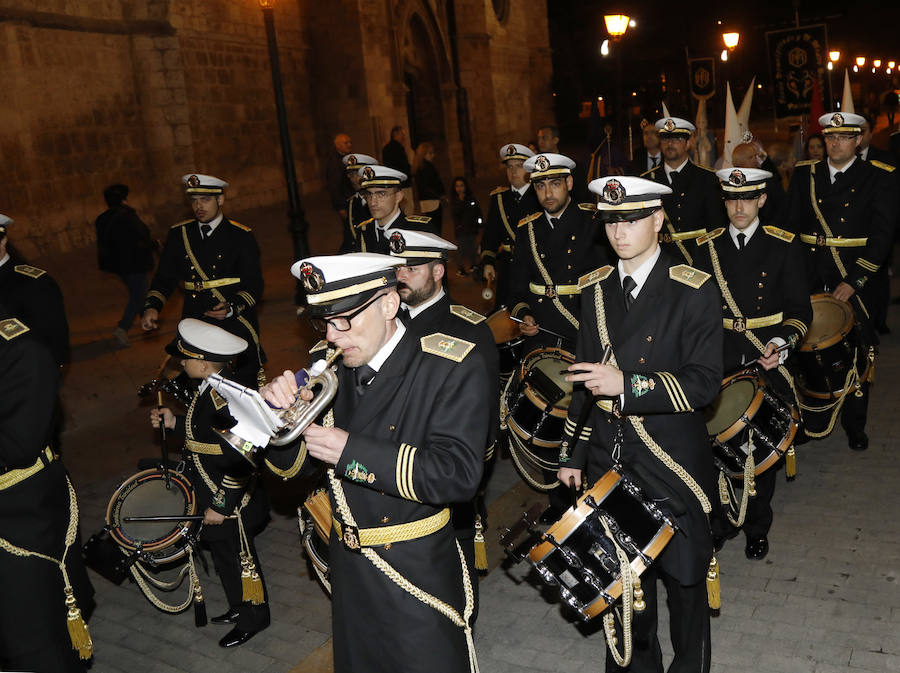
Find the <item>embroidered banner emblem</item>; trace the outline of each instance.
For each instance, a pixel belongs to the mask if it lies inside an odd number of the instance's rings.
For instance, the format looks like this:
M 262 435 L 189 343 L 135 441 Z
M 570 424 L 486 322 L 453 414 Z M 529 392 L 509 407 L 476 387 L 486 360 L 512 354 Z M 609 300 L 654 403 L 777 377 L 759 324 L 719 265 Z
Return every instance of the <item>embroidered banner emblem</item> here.
M 632 392 L 635 397 L 639 397 L 655 389 L 655 380 L 639 374 L 632 374 L 631 381 Z

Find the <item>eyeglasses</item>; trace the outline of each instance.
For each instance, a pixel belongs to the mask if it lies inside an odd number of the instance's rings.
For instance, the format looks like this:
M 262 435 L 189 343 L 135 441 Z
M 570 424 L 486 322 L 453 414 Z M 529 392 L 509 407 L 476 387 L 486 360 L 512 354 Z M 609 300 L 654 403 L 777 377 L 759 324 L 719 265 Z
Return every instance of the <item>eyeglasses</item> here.
M 322 334 L 326 333 L 329 326 L 340 332 L 346 332 L 350 330 L 352 326 L 351 321 L 377 300 L 386 295 L 380 294 L 370 300 L 353 312 L 347 315 L 333 317 L 328 319 L 322 318 L 310 318 L 309 321 L 313 329 Z
M 370 201 L 375 202 L 384 200 L 391 196 L 395 193 L 394 191 L 384 190 L 379 191 L 375 192 L 368 190 L 364 190 L 363 195 L 366 201 Z

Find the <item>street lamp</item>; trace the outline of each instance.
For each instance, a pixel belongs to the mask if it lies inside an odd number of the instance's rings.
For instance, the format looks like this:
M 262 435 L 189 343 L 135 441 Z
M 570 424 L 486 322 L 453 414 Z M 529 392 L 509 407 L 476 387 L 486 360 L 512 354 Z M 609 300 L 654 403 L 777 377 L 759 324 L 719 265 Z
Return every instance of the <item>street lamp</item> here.
M 284 98 L 281 70 L 274 21 L 274 10 L 275 0 L 258 0 L 262 11 L 267 40 L 271 70 L 284 172 L 287 186 L 289 209 L 289 220 L 288 229 L 292 237 L 294 260 L 308 257 L 310 252 L 307 238 L 308 228 L 303 207 L 300 200 Z M 300 304 L 301 289 L 298 281 L 295 303 Z
M 727 32 L 722 35 L 724 45 L 729 51 L 733 51 L 737 46 L 739 42 L 740 36 L 739 32 Z
M 856 64 L 859 68 L 864 66 L 866 62 L 866 58 L 864 56 L 860 56 L 856 58 Z
M 876 68 L 880 68 L 881 66 L 882 61 L 879 59 L 875 59 L 877 60 L 873 60 L 873 66 Z
M 829 58 L 830 62 L 835 63 L 840 59 L 841 53 L 841 52 L 837 50 L 833 50 L 829 52 Z
M 629 16 L 622 14 L 613 14 L 609 15 L 604 15 L 604 19 L 607 31 L 612 39 L 615 41 L 622 37 L 626 32 L 629 26 L 630 18 Z

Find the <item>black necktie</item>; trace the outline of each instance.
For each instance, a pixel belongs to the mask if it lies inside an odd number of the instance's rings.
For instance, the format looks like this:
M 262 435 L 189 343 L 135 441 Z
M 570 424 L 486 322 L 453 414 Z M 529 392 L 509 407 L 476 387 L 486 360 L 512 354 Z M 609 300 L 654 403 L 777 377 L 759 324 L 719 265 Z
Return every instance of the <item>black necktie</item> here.
M 207 224 L 201 224 L 200 229 L 204 240 L 208 238 L 211 234 L 212 229 L 211 225 Z
M 517 190 L 513 189 L 512 192 L 514 203 L 518 204 L 521 198 L 521 195 Z
M 554 230 L 560 220 L 558 218 L 550 217 L 549 220 L 551 226 Z
M 655 157 L 650 157 L 651 161 L 651 165 L 650 167 L 651 169 L 656 168 L 659 164 L 659 156 L 653 156 Z
M 679 172 L 677 171 L 673 171 L 669 173 L 670 183 L 673 188 L 677 183 L 679 174 Z
M 630 276 L 625 276 L 622 282 L 624 297 L 624 303 L 626 311 L 628 311 L 634 302 L 634 298 L 631 293 L 637 286 L 636 281 Z
M 407 307 L 401 306 L 397 314 L 403 324 L 406 325 L 410 322 L 412 318 L 409 310 Z
M 355 378 L 356 378 L 355 387 L 356 394 L 359 398 L 364 394 L 366 386 L 370 383 L 377 373 L 372 367 L 366 364 L 359 367 L 354 370 Z
M 737 236 L 739 250 L 743 250 L 745 246 L 746 235 L 743 233 L 739 233 Z
M 834 175 L 833 185 L 834 184 L 836 184 L 839 180 L 843 173 L 842 171 L 836 171 Z

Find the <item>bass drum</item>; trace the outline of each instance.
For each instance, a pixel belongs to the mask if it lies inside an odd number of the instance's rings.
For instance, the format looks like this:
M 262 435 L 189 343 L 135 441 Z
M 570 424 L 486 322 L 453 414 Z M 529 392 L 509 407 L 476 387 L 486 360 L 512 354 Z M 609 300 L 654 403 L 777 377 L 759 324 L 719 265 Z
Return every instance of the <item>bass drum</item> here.
M 109 502 L 106 513 L 106 527 L 112 539 L 127 553 L 138 553 L 141 560 L 152 566 L 158 566 L 182 559 L 188 552 L 191 538 L 195 540 L 202 523 L 196 521 L 170 522 L 125 522 L 127 517 L 156 516 L 184 516 L 197 514 L 197 503 L 192 485 L 184 473 L 168 470 L 169 487 L 167 488 L 165 475 L 161 469 L 151 469 L 137 473 L 121 484 Z
M 713 453 L 730 477 L 742 479 L 744 475 L 744 466 L 749 454 L 749 441 L 753 446 L 754 474 L 758 475 L 773 466 L 792 444 L 799 426 L 799 413 L 795 406 L 781 399 L 764 381 L 758 373 L 751 369 L 732 375 L 724 380 L 718 398 L 705 411 L 707 430 L 713 445 Z
M 486 322 L 493 335 L 499 354 L 499 368 L 501 380 L 505 382 L 513 373 L 521 360 L 524 342 L 525 341 L 518 324 L 511 319 L 509 311 L 504 308 L 493 313 L 487 318 Z
M 856 389 L 856 384 L 867 379 L 871 362 L 868 356 L 868 349 L 863 343 L 856 325 L 853 310 L 849 303 L 836 299 L 830 294 L 824 293 L 811 296 L 813 318 L 806 335 L 795 355 L 798 370 L 797 385 L 800 392 L 811 398 L 825 400 L 838 398 Z M 858 376 L 852 376 L 854 367 Z
M 564 426 L 573 390 L 573 384 L 565 380 L 566 373 L 561 372 L 575 362 L 575 355 L 562 349 L 549 347 L 535 350 L 524 356 L 514 379 L 510 381 L 506 399 L 507 414 L 505 419 L 508 427 L 523 443 L 542 448 L 557 449 L 562 442 Z

